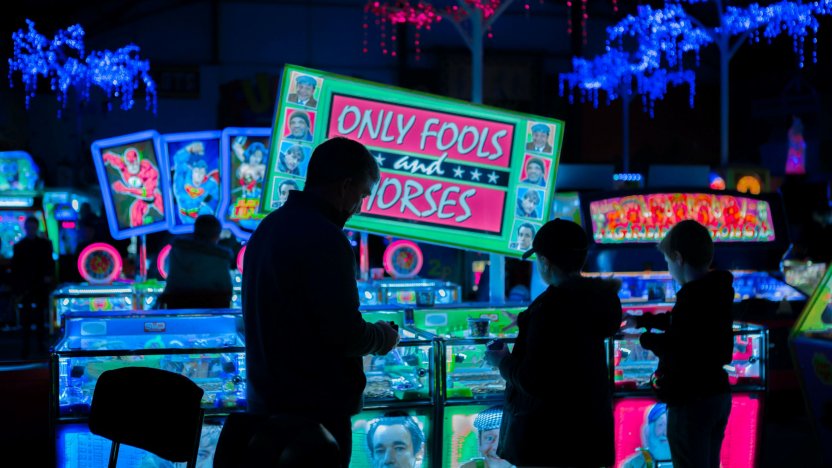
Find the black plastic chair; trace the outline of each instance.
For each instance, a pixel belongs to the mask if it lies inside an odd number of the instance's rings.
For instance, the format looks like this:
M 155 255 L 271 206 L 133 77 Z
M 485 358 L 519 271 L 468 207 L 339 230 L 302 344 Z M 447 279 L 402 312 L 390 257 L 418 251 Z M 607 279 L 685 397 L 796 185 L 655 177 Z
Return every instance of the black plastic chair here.
M 163 370 L 143 367 L 128 367 L 104 372 L 99 376 L 94 393 L 89 416 L 89 428 L 92 433 L 113 441 L 109 461 L 109 468 L 115 468 L 120 444 L 127 444 L 147 451 L 172 462 L 187 462 L 189 468 L 196 466 L 204 412 L 200 405 L 204 391 L 187 377 Z

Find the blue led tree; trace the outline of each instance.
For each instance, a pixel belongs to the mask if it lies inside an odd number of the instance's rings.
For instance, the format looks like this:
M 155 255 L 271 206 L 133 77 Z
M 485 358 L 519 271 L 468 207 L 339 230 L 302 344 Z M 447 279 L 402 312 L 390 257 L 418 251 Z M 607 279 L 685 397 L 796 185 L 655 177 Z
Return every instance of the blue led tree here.
M 629 16 L 608 29 L 608 49 L 624 47 L 624 38 L 631 37 L 638 41 L 637 54 L 646 59 L 649 69 L 680 70 L 685 56 L 694 55 L 698 66 L 700 50 L 714 44 L 719 52 L 720 86 L 721 139 L 720 158 L 723 165 L 728 163 L 729 81 L 729 69 L 730 61 L 741 46 L 749 41 L 758 42 L 762 39 L 770 41 L 784 34 L 792 38 L 795 51 L 799 58 L 799 66 L 803 67 L 806 52 L 805 48 L 806 40 L 810 38 L 814 46 L 819 25 L 817 16 L 832 14 L 832 0 L 820 0 L 805 3 L 785 0 L 765 6 L 756 3 L 743 7 L 735 7 L 722 0 L 667 0 L 664 9 L 654 9 L 647 5 L 639 7 L 636 15 Z M 713 25 L 708 25 L 688 12 L 684 6 L 692 4 L 710 4 L 715 9 L 717 20 Z M 812 61 L 817 60 L 816 50 L 812 46 Z
M 130 110 L 135 102 L 133 98 L 136 89 L 143 84 L 145 88 L 146 108 L 156 110 L 156 85 L 149 73 L 149 62 L 139 58 L 139 47 L 131 44 L 114 51 L 106 50 L 85 54 L 83 27 L 74 25 L 64 30 L 59 30 L 51 41 L 36 31 L 34 22 L 27 20 L 28 29 L 12 33 L 14 48 L 13 55 L 9 60 L 9 74 L 10 86 L 14 86 L 13 73 L 19 72 L 24 86 L 27 109 L 32 97 L 37 93 L 39 79 L 49 80 L 51 90 L 56 92 L 60 105 L 58 115 L 65 108 L 70 89 L 74 89 L 80 101 L 85 102 L 90 99 L 90 88 L 94 86 L 103 90 L 107 98 L 108 109 L 112 109 L 112 102 L 118 98 L 122 110 Z
M 561 95 L 574 89 L 582 101 L 592 101 L 596 109 L 603 92 L 607 102 L 621 98 L 622 104 L 622 165 L 625 172 L 629 172 L 629 116 L 630 104 L 635 93 L 641 95 L 644 108 L 653 117 L 655 101 L 663 99 L 669 87 L 687 84 L 690 90 L 689 99 L 692 107 L 695 93 L 695 77 L 692 71 L 679 69 L 669 70 L 650 66 L 651 57 L 644 55 L 639 52 L 627 53 L 617 49 L 611 49 L 606 53 L 591 60 L 573 57 L 573 72 L 561 74 L 559 79 Z M 574 102 L 574 93 L 568 93 L 570 103 Z

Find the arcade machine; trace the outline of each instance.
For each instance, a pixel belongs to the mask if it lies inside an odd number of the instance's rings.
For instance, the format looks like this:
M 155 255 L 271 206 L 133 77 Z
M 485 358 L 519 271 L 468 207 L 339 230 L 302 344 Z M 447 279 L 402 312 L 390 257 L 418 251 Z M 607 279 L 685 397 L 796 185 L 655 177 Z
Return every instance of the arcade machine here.
M 353 447 L 350 468 L 367 468 L 378 465 L 373 460 L 368 437 L 376 433 L 376 428 L 381 425 L 401 424 L 411 432 L 412 440 L 417 441 L 414 445 L 414 458 L 424 467 L 441 466 L 436 445 L 436 426 L 439 420 L 436 411 L 440 397 L 436 383 L 442 369 L 441 356 L 441 344 L 434 335 L 408 325 L 403 311 L 382 307 L 369 306 L 361 308 L 364 319 L 369 322 L 383 320 L 395 323 L 399 330 L 401 340 L 398 346 L 385 356 L 364 356 L 364 371 L 368 381 L 364 391 L 364 408 L 362 412 L 352 417 Z
M 131 284 L 117 281 L 121 276 L 123 264 L 123 260 L 120 253 L 111 245 L 104 243 L 95 243 L 86 247 L 80 252 L 77 263 L 77 267 L 81 277 L 87 282 L 78 284 L 63 284 L 52 292 L 50 304 L 50 331 L 61 327 L 64 315 L 69 312 L 91 311 L 96 312 L 137 309 L 136 299 L 134 289 Z
M 365 305 L 386 304 L 430 306 L 436 304 L 453 304 L 461 302 L 461 287 L 451 282 L 417 277 L 424 264 L 424 255 L 418 245 L 414 242 L 406 240 L 396 240 L 388 245 L 384 252 L 383 261 L 384 271 L 388 274 L 389 278 L 380 277 L 358 282 L 360 302 Z M 362 252 L 367 249 L 362 245 Z
M 43 207 L 48 231 L 56 233 L 53 237 L 53 250 L 60 256 L 72 255 L 76 253 L 80 226 L 80 208 L 85 202 L 90 204 L 94 202 L 92 197 L 73 191 L 54 189 L 47 189 L 43 195 Z
M 624 283 L 619 294 L 626 314 L 667 313 L 673 306 L 677 287 L 665 269 L 665 263 L 655 245 L 675 223 L 683 219 L 696 219 L 712 230 L 716 244 L 716 266 L 729 269 L 734 273 L 735 304 L 735 337 L 735 360 L 729 369 L 735 395 L 729 432 L 734 441 L 723 448 L 723 462 L 728 466 L 753 466 L 755 458 L 759 414 L 762 397 L 771 382 L 769 367 L 783 375 L 789 372 L 788 353 L 777 344 L 769 351 L 766 326 L 776 325 L 800 307 L 806 297 L 775 275 L 781 257 L 789 245 L 779 199 L 774 195 L 752 196 L 727 192 L 718 193 L 703 191 L 694 193 L 676 192 L 592 193 L 581 196 L 582 213 L 592 240 L 586 269 L 601 275 L 614 275 Z M 645 422 L 660 426 L 663 409 L 647 396 L 645 388 L 656 365 L 655 357 L 638 347 L 638 341 L 619 338 L 611 348 L 616 394 L 617 443 L 619 456 L 635 456 L 635 448 L 640 446 L 639 425 Z
M 814 424 L 816 432 L 821 443 L 824 467 L 832 464 L 832 446 L 828 443 L 832 438 L 832 393 L 829 388 L 832 384 L 832 268 L 830 268 L 819 284 L 792 331 L 790 339 L 793 352 L 809 414 Z
M 463 307 L 456 305 L 405 310 L 405 320 L 412 320 L 413 326 L 436 335 L 442 341 L 442 370 L 438 382 L 441 399 L 437 404 L 438 421 L 442 422 L 441 428 L 437 428 L 442 455 L 441 466 L 458 466 L 465 463 L 483 461 L 487 451 L 495 449 L 480 442 L 498 437 L 505 389 L 505 383 L 498 370 L 485 363 L 484 359 L 487 343 L 496 338 L 504 339 L 511 350 L 517 331 L 515 317 L 525 308 L 509 304 L 502 307 L 485 306 L 479 307 L 473 304 Z
M 58 467 L 107 467 L 110 441 L 90 433 L 87 424 L 92 397 L 98 377 L 107 370 L 131 366 L 158 368 L 185 375 L 206 391 L 201 402 L 205 412 L 200 450 L 200 463 L 211 461 L 224 417 L 232 411 L 244 411 L 246 407 L 244 335 L 239 311 L 218 309 L 208 310 L 144 311 L 67 312 L 61 340 L 54 346 L 50 362 L 53 384 L 51 406 L 54 424 Z M 161 461 L 151 454 L 129 446 L 122 446 L 119 466 L 157 466 Z
M 0 243 L 0 255 L 4 264 L 8 263 L 12 257 L 14 244 L 24 236 L 24 222 L 27 217 L 33 216 L 38 219 L 41 231 L 54 241 L 53 236 L 58 233 L 51 232 L 45 222 L 43 211 L 43 201 L 40 190 L 39 169 L 28 153 L 21 151 L 0 152 Z
M 11 257 L 14 243 L 23 236 L 22 222 L 29 216 L 35 216 L 40 222 L 40 228 L 53 243 L 53 252 L 57 255 L 61 255 L 74 253 L 78 232 L 77 222 L 80 205 L 85 202 L 92 202 L 91 198 L 76 191 L 55 189 L 43 189 L 39 176 L 39 169 L 28 153 L 21 151 L 0 152 L 0 240 L 2 244 L 0 250 L 3 260 Z

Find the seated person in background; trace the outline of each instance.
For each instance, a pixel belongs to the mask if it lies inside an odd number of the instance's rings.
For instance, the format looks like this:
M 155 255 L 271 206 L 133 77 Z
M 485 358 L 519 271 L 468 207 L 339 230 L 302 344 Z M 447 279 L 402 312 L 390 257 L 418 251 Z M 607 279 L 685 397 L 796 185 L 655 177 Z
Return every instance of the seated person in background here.
M 160 301 L 169 308 L 225 308 L 229 306 L 232 294 L 232 288 L 229 267 L 232 254 L 227 248 L 218 245 L 221 229 L 220 221 L 214 215 L 199 215 L 195 221 L 193 236 L 179 238 L 174 241 L 169 255 L 169 270 L 166 286 Z

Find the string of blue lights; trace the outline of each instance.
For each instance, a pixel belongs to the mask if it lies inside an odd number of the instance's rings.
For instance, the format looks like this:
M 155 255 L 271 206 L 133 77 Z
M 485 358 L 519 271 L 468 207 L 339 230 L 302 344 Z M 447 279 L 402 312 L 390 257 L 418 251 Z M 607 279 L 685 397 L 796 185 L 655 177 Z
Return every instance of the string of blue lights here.
M 134 94 L 143 83 L 145 90 L 146 109 L 156 112 L 156 85 L 149 73 L 150 68 L 149 61 L 140 59 L 138 46 L 130 44 L 114 51 L 107 50 L 92 51 L 89 55 L 85 55 L 84 30 L 79 24 L 58 31 L 51 41 L 37 31 L 33 21 L 27 20 L 27 30 L 22 29 L 12 34 L 14 50 L 9 62 L 9 86 L 14 87 L 14 74 L 18 72 L 24 85 L 26 108 L 30 107 L 31 99 L 37 93 L 39 79 L 44 78 L 49 80 L 51 90 L 55 92 L 60 103 L 58 114 L 66 108 L 68 93 L 74 88 L 80 101 L 88 102 L 90 98 L 90 88 L 97 87 L 106 94 L 108 110 L 112 110 L 113 100 L 119 100 L 121 110 L 130 110 L 135 103 Z

